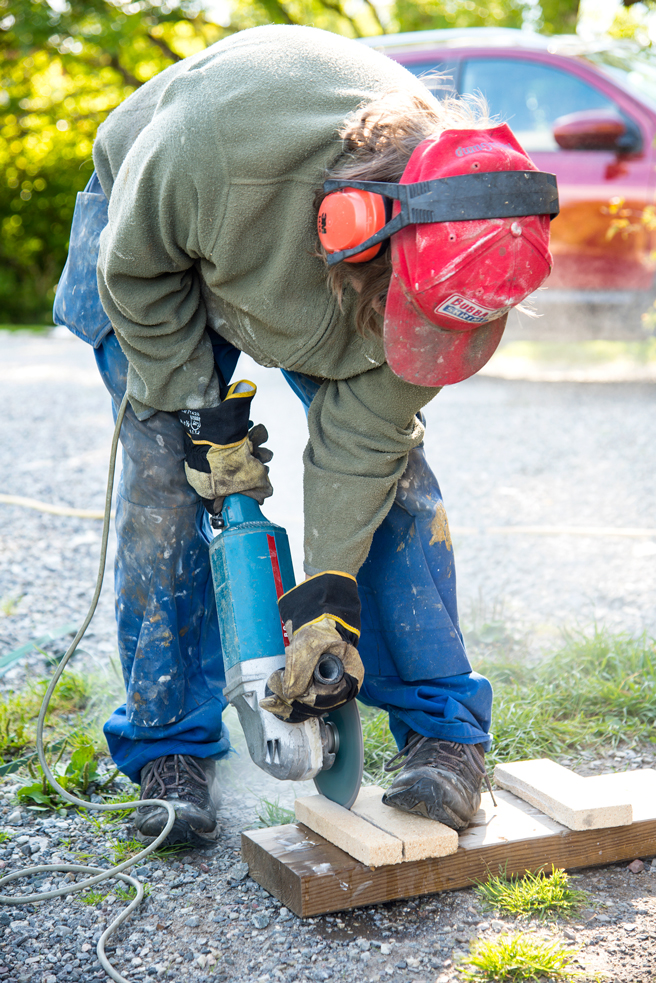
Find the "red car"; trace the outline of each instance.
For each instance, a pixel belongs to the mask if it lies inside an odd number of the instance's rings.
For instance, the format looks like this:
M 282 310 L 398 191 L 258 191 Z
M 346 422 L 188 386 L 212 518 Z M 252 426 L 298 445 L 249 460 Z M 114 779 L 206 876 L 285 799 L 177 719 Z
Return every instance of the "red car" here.
M 546 37 L 514 29 L 474 28 L 463 30 L 438 30 L 376 37 L 364 40 L 421 77 L 439 70 L 451 79 L 441 87 L 427 77 L 427 84 L 438 94 L 451 90 L 463 95 L 483 93 L 494 117 L 508 123 L 539 169 L 557 174 L 561 211 L 552 226 L 553 271 L 546 288 L 533 295 L 534 308 L 547 315 L 530 324 L 524 317 L 524 336 L 577 337 L 645 337 L 640 315 L 651 307 L 655 295 L 656 243 L 655 174 L 656 152 L 656 58 L 627 42 L 587 45 L 574 36 Z

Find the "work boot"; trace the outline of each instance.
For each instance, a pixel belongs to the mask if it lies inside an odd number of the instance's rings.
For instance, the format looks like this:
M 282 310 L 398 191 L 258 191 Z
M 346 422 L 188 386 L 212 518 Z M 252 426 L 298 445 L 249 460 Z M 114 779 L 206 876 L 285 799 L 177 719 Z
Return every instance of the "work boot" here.
M 484 763 L 484 751 L 481 744 L 466 745 L 435 738 L 429 738 L 411 731 L 406 746 L 385 765 L 385 771 L 402 770 L 383 797 L 383 803 L 409 813 L 417 814 L 433 819 L 458 831 L 466 828 L 480 807 L 482 782 L 484 778 L 491 789 Z
M 217 819 L 215 780 L 216 762 L 212 759 L 203 759 L 187 755 L 166 755 L 158 758 L 146 764 L 141 771 L 141 799 L 164 799 L 175 805 L 176 817 L 175 822 L 164 843 L 171 844 L 187 842 L 194 845 L 206 845 L 218 837 L 220 829 Z M 163 831 L 168 818 L 167 810 L 155 805 L 144 805 L 136 810 L 133 822 L 137 829 L 138 838 L 144 842 L 149 842 Z

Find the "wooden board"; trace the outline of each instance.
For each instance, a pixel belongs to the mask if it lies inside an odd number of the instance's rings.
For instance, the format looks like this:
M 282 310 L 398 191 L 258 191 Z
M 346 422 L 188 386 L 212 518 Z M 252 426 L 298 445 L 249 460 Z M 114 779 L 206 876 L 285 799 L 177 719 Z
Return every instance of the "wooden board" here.
M 466 887 L 485 879 L 489 872 L 496 874 L 503 868 L 510 874 L 552 866 L 571 869 L 607 864 L 656 854 L 656 815 L 644 816 L 628 826 L 573 832 L 506 791 L 496 791 L 498 808 L 493 807 L 489 793 L 484 793 L 482 806 L 471 827 L 460 835 L 458 852 L 449 856 L 374 868 L 367 867 L 300 823 L 242 832 L 242 857 L 249 865 L 250 876 L 298 916 L 305 917 L 393 900 Z

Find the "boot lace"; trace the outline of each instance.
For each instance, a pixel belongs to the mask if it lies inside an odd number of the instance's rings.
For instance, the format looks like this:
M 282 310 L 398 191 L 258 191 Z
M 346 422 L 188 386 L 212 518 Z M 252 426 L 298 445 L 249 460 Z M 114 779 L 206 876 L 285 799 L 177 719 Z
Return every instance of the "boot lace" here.
M 142 783 L 142 798 L 165 798 L 172 793 L 177 793 L 178 798 L 200 805 L 204 804 L 208 791 L 208 781 L 201 767 L 192 756 L 180 755 L 175 754 L 158 758 L 146 765 Z
M 488 773 L 483 761 L 473 745 L 462 744 L 446 741 L 436 741 L 432 738 L 415 733 L 410 739 L 406 745 L 384 764 L 383 769 L 386 773 L 392 773 L 404 767 L 429 740 L 434 741 L 437 745 L 442 757 L 450 758 L 454 764 L 459 764 L 464 756 L 466 761 L 474 772 L 483 778 L 491 795 L 494 806 L 497 806 Z

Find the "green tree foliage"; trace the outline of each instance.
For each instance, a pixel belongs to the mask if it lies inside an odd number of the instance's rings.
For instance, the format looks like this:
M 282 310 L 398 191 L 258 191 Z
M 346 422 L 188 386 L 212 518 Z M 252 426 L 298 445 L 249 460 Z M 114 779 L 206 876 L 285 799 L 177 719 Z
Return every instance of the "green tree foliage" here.
M 576 33 L 576 29 L 579 10 L 579 0 L 541 0 L 541 18 L 539 26 L 540 31 L 546 34 Z
M 108 113 L 140 85 L 173 62 L 194 53 L 237 30 L 266 23 L 310 24 L 355 38 L 385 32 L 489 25 L 519 28 L 528 0 L 396 0 L 390 8 L 371 0 L 241 0 L 169 0 L 0 0 L 0 323 L 48 323 L 57 280 L 65 260 L 76 193 L 84 188 L 92 172 L 92 148 L 95 132 Z M 541 0 L 545 31 L 571 30 L 579 0 Z
M 174 12 L 142 3 L 120 5 L 96 0 L 73 0 L 59 13 L 43 0 L 0 0 L 0 11 L 6 15 L 0 22 L 0 172 L 5 180 L 0 180 L 0 321 L 29 323 L 48 320 L 56 283 L 64 262 L 76 192 L 83 189 L 92 172 L 92 146 L 96 129 L 108 113 L 142 83 L 176 59 L 214 42 L 223 30 L 181 7 Z
M 76 193 L 83 189 L 92 172 L 92 146 L 96 129 L 110 111 L 139 86 L 168 65 L 201 49 L 234 31 L 264 23 L 307 23 L 356 37 L 384 30 L 372 3 L 365 0 L 358 18 L 347 14 L 340 0 L 241 0 L 218 9 L 223 18 L 206 14 L 195 0 L 67 0 L 0 0 L 0 322 L 32 323 L 49 321 L 55 286 L 64 263 Z
M 427 0 L 420 2 L 413 0 L 396 0 L 393 9 L 394 20 L 399 30 L 406 31 L 487 26 L 508 27 L 517 28 L 521 27 L 526 3 L 521 0 Z

